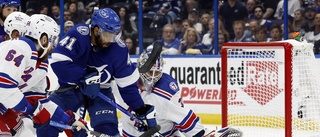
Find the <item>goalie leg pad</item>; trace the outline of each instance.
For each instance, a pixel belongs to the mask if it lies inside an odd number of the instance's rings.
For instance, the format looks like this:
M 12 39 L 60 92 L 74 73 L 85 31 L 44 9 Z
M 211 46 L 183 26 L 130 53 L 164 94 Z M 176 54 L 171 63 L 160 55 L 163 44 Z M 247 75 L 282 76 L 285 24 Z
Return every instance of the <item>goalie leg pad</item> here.
M 242 137 L 243 133 L 238 129 L 237 129 L 230 127 L 225 127 L 219 130 L 215 133 L 214 133 L 213 137 Z

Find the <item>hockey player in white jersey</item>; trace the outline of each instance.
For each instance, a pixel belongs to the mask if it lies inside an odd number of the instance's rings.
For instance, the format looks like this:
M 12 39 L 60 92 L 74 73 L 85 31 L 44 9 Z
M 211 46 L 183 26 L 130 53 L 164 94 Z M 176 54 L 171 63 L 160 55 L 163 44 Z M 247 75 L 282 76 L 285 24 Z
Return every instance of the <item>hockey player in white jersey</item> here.
M 0 102 L 2 106 L 2 110 L 8 109 L 4 116 L 8 113 L 21 113 L 32 118 L 33 124 L 29 119 L 28 123 L 29 127 L 34 124 L 35 127 L 47 126 L 50 119 L 62 123 L 86 128 L 81 119 L 76 119 L 74 113 L 66 112 L 66 113 L 55 104 L 47 99 L 45 91 L 46 85 L 47 57 L 53 43 L 59 34 L 59 30 L 58 26 L 53 19 L 45 15 L 36 14 L 31 16 L 26 25 L 28 29 L 26 32 L 26 37 L 22 37 L 18 40 L 11 40 L 0 43 L 0 61 L 0 81 L 0 88 L 2 92 L 2 96 L 0 98 Z M 31 129 L 23 129 L 23 125 L 21 130 L 16 129 L 13 133 L 17 132 L 17 136 L 35 136 L 34 130 L 31 132 L 24 132 Z M 8 117 L 12 119 L 9 122 L 7 117 L 3 119 L 9 126 L 15 119 L 12 117 Z M 8 132 L 4 133 L 9 136 Z
M 12 135 L 16 136 L 17 137 L 30 136 L 35 135 L 35 129 L 33 128 L 33 124 L 31 119 L 27 117 L 21 117 L 19 116 L 19 112 L 17 112 L 11 109 L 8 109 L 4 114 L 0 113 L 0 120 L 7 124 L 10 129 Z M 7 34 L 5 36 L 5 40 L 6 40 L 15 39 L 13 40 L 19 39 L 20 36 L 23 36 L 27 29 L 26 28 L 26 24 L 30 18 L 31 17 L 26 14 L 22 12 L 11 12 L 13 13 L 9 14 L 4 22 L 4 30 Z M 35 69 L 38 70 L 40 69 Z
M 26 26 L 27 22 L 30 18 L 31 17 L 26 14 L 25 13 L 16 11 L 17 12 L 13 12 L 7 16 L 6 20 L 4 22 L 4 31 L 7 33 L 5 37 L 5 40 L 14 39 L 18 39 L 19 37 L 24 36 L 24 35 L 27 30 Z
M 160 56 L 149 72 L 144 73 L 140 73 L 140 83 L 139 85 L 142 97 L 145 102 L 154 105 L 156 109 L 156 118 L 157 122 L 161 127 L 159 133 L 163 136 L 181 136 L 181 132 L 185 137 L 202 137 L 205 132 L 204 127 L 201 123 L 200 118 L 190 109 L 183 107 L 183 103 L 180 97 L 180 92 L 177 81 L 174 78 L 167 74 L 162 72 L 162 70 L 164 63 L 163 58 Z M 123 116 L 123 137 L 132 137 L 141 135 L 142 133 L 136 130 L 134 126 L 134 121 L 131 121 L 128 116 Z M 150 56 L 145 52 L 141 54 L 141 55 L 137 62 L 137 67 L 142 66 Z

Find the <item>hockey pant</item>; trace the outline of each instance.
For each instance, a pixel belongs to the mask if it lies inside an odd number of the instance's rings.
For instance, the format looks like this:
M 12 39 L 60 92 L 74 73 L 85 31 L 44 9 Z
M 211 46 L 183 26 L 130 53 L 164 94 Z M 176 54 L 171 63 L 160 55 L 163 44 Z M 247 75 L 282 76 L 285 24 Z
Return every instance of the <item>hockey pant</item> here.
M 116 113 L 116 108 L 111 105 L 107 102 L 98 97 L 94 99 L 87 99 L 88 101 L 88 105 L 87 109 L 90 116 L 90 124 L 94 129 L 96 131 L 109 135 L 114 136 L 119 134 L 118 127 L 118 121 Z M 78 89 L 72 89 L 64 92 L 54 93 L 48 97 L 50 98 L 49 99 L 54 102 L 59 106 L 66 111 L 67 110 L 71 110 L 75 112 L 84 104 L 84 100 L 82 92 Z M 62 130 L 51 126 L 49 126 L 41 129 L 37 129 L 37 133 L 38 137 L 44 137 L 42 136 L 51 137 L 55 137 L 59 135 L 59 132 L 62 132 Z M 106 90 L 101 90 L 101 92 L 110 98 L 114 100 L 114 97 L 110 89 Z

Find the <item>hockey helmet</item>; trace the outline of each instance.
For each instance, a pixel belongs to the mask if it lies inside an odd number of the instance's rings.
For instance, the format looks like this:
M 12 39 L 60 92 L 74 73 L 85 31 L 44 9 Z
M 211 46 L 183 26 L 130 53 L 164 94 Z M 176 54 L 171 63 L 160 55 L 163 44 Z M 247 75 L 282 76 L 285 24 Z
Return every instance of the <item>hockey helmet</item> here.
M 92 16 L 92 20 L 91 24 L 93 27 L 97 25 L 102 31 L 114 33 L 119 33 L 121 28 L 121 24 L 120 19 L 116 12 L 110 8 L 105 8 L 103 9 L 95 10 Z
M 6 19 L 4 22 L 4 29 L 5 31 L 9 36 L 12 40 L 12 36 L 11 36 L 13 31 L 16 30 L 18 31 L 20 36 L 23 36 L 25 33 L 27 29 L 26 28 L 27 21 L 30 19 L 30 16 L 22 12 L 12 12 Z
M 140 77 L 144 83 L 154 84 L 155 83 L 162 77 L 163 73 L 162 71 L 164 63 L 162 56 L 160 55 L 159 57 L 149 71 L 145 73 L 140 73 Z M 149 57 L 151 52 L 143 52 L 140 56 L 138 60 L 137 61 L 137 66 L 138 68 L 143 67 L 143 66 L 147 61 Z
M 57 24 L 52 18 L 46 15 L 42 14 L 35 14 L 33 15 L 32 15 L 26 25 L 28 29 L 27 30 L 25 36 L 28 36 L 33 38 L 37 40 L 41 48 L 45 50 L 39 58 L 41 58 L 47 53 L 48 49 L 50 49 L 52 45 L 56 44 L 57 40 L 58 40 L 58 36 L 60 32 L 59 26 Z M 42 34 L 46 34 L 48 36 L 48 40 L 49 44 L 48 47 L 45 47 L 41 44 L 40 39 Z

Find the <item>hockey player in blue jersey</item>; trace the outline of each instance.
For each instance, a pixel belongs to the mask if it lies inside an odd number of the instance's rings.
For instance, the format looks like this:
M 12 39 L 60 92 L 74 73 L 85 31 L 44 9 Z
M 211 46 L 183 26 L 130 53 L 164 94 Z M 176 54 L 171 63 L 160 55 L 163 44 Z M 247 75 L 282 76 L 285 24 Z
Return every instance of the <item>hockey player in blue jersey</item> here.
M 139 95 L 137 83 L 139 76 L 138 70 L 131 63 L 128 53 L 128 48 L 119 38 L 121 34 L 119 34 L 121 26 L 120 20 L 116 12 L 109 8 L 94 11 L 92 17 L 92 21 L 90 25 L 83 24 L 79 24 L 70 29 L 65 35 L 53 51 L 52 56 L 52 61 L 51 66 L 58 79 L 60 87 L 49 98 L 60 106 L 67 110 L 68 109 L 75 111 L 84 104 L 90 114 L 91 126 L 97 131 L 112 136 L 119 136 L 118 126 L 118 122 L 116 114 L 116 108 L 100 98 L 96 96 L 100 92 L 114 100 L 110 83 L 113 79 L 116 81 L 122 97 L 127 104 L 137 113 L 139 118 L 145 120 L 148 127 L 141 127 L 140 130 L 143 131 L 156 126 L 155 114 L 155 110 L 153 106 L 145 104 Z M 51 127 L 38 132 L 38 135 L 45 134 L 58 134 L 51 132 Z
M 161 127 L 159 132 L 162 136 L 166 137 L 173 136 L 182 136 L 181 133 L 186 137 L 202 137 L 205 132 L 204 127 L 201 123 L 200 118 L 191 110 L 187 108 L 183 107 L 183 103 L 180 97 L 180 90 L 177 81 L 173 77 L 166 73 L 163 73 L 162 70 L 164 63 L 163 58 L 160 56 L 155 63 L 152 68 L 148 72 L 144 73 L 140 73 L 140 79 L 139 83 L 140 93 L 144 101 L 151 104 L 155 106 L 156 110 L 157 118 L 156 116 L 157 122 Z M 139 136 L 142 134 L 135 130 L 134 123 L 128 116 L 122 116 L 123 137 L 132 137 Z M 145 64 L 149 57 L 150 53 L 143 52 L 137 62 L 137 67 L 140 67 Z

